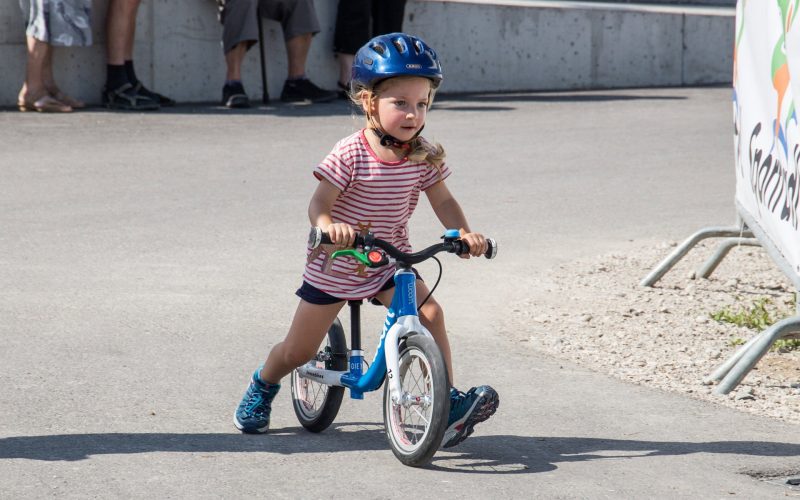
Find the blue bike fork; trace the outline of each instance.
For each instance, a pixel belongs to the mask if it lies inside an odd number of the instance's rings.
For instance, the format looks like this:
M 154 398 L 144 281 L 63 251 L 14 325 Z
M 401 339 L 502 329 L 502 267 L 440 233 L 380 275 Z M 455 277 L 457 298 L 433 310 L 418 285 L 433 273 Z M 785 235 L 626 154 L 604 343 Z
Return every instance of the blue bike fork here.
M 377 350 L 372 364 L 367 372 L 363 373 L 363 352 L 361 348 L 360 313 L 361 301 L 349 301 L 351 320 L 351 346 L 348 372 L 342 375 L 341 379 L 342 385 L 349 388 L 352 399 L 363 399 L 363 393 L 375 390 L 382 384 L 386 373 L 385 349 L 384 344 L 387 332 L 395 323 L 398 317 L 412 315 L 417 316 L 416 301 L 416 275 L 410 269 L 400 269 L 394 274 L 395 290 L 391 305 L 388 310 Z

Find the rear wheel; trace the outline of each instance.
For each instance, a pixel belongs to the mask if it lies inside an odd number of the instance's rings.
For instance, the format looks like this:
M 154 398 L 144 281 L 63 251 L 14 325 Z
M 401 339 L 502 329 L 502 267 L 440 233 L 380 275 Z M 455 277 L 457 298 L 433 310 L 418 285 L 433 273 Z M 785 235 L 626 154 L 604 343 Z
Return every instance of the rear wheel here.
M 293 405 L 296 415 L 302 426 L 312 432 L 320 432 L 326 429 L 334 420 L 339 410 L 344 392 L 344 387 L 326 385 L 310 379 L 300 377 L 297 370 L 293 370 L 291 377 L 291 386 Z M 329 329 L 316 356 L 312 361 L 316 364 L 317 368 L 330 370 L 343 371 L 347 369 L 347 347 L 344 332 L 340 322 L 337 318 Z
M 440 446 L 446 428 L 449 409 L 449 392 L 447 371 L 443 356 L 432 338 L 417 334 L 411 336 L 401 345 L 399 365 L 399 373 L 392 375 L 399 377 L 401 388 L 401 399 L 396 403 L 392 401 L 388 379 L 384 391 L 384 421 L 388 440 L 396 457 L 405 465 L 414 466 L 426 465 Z

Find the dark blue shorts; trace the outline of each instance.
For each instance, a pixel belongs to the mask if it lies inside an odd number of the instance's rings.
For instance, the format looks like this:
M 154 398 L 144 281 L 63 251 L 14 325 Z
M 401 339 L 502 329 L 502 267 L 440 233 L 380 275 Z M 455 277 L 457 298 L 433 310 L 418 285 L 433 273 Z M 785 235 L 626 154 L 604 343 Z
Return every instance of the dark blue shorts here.
M 296 295 L 305 301 L 317 305 L 328 305 L 346 301 L 345 299 L 341 299 L 322 291 L 305 281 L 304 280 L 301 286 L 296 292 Z M 393 276 L 383 284 L 379 291 L 380 292 L 391 289 L 395 287 Z M 416 269 L 412 268 L 418 280 L 423 280 Z

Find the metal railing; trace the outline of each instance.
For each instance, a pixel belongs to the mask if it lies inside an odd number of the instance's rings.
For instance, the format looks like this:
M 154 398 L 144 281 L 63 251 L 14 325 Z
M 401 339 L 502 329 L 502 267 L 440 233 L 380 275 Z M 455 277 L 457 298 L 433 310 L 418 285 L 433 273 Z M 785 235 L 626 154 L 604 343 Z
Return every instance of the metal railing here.
M 710 258 L 695 272 L 694 277 L 708 278 L 732 248 L 742 245 L 761 246 L 765 249 L 772 259 L 793 283 L 796 289 L 800 291 L 800 280 L 781 253 L 754 220 L 749 217 L 745 211 L 738 207 L 737 222 L 735 226 L 719 227 L 707 227 L 699 230 L 690 236 L 663 260 L 641 281 L 639 285 L 651 287 L 657 282 L 700 241 L 714 237 L 725 237 Z M 757 334 L 743 345 L 710 375 L 702 381 L 707 385 L 720 382 L 713 392 L 718 395 L 725 395 L 731 392 L 746 376 L 778 339 L 800 337 L 800 294 L 796 294 L 796 315 L 782 320 Z

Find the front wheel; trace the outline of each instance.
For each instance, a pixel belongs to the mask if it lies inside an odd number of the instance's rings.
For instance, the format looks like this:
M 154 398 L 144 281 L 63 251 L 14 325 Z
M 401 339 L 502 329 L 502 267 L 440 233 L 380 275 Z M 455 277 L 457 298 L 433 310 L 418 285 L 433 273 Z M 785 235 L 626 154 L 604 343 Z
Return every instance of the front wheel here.
M 293 406 L 297 417 L 303 427 L 312 432 L 320 432 L 326 429 L 334 420 L 339 410 L 344 392 L 344 387 L 326 385 L 310 379 L 300 377 L 296 369 L 292 371 L 291 378 L 291 387 Z M 312 361 L 316 363 L 317 368 L 340 371 L 347 370 L 347 348 L 344 332 L 340 322 L 337 318 L 329 329 L 323 341 L 317 354 Z
M 443 356 L 432 338 L 418 334 L 410 336 L 401 347 L 398 374 L 389 374 L 384 388 L 384 420 L 387 437 L 395 455 L 403 464 L 410 466 L 422 466 L 428 463 L 441 444 L 446 427 L 449 410 L 449 388 L 447 371 Z M 396 403 L 392 401 L 389 380 L 394 376 L 399 377 L 401 388 L 401 399 Z

